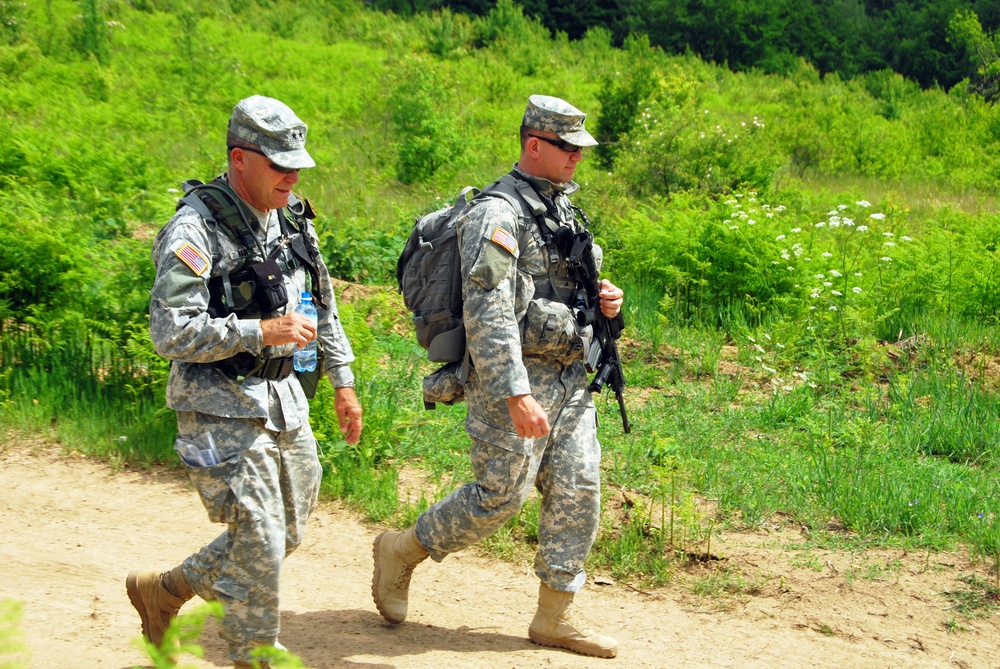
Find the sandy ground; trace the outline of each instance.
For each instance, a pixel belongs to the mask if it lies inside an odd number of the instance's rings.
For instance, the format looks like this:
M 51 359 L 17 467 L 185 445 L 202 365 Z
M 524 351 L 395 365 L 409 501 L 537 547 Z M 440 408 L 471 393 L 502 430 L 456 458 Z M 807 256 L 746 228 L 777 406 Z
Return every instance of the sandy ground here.
M 711 548 L 722 560 L 681 573 L 669 588 L 643 593 L 625 584 L 589 585 L 577 598 L 579 611 L 596 627 L 621 641 L 618 659 L 600 660 L 535 646 L 525 638 L 538 584 L 528 566 L 495 562 L 470 551 L 448 557 L 443 564 L 423 563 L 413 577 L 409 620 L 398 627 L 382 622 L 370 598 L 371 543 L 378 530 L 336 504 L 324 504 L 314 517 L 304 546 L 287 562 L 282 582 L 283 642 L 312 668 L 447 669 L 454 668 L 767 667 L 771 668 L 1000 667 L 1000 615 L 968 620 L 954 612 L 945 593 L 969 588 L 960 577 L 988 578 L 988 567 L 952 553 L 908 554 L 898 551 L 865 554 L 825 551 L 806 554 L 788 548 L 802 538 L 796 525 L 777 522 L 754 533 L 725 534 Z M 217 533 L 180 471 L 114 471 L 108 464 L 61 453 L 53 447 L 16 443 L 0 447 L 0 597 L 23 601 L 22 636 L 27 650 L 14 658 L 32 669 L 148 667 L 149 660 L 136 644 L 141 628 L 123 588 L 130 568 L 170 568 Z M 745 584 L 735 596 L 698 598 L 692 592 L 692 582 L 726 573 Z M 185 657 L 182 664 L 193 667 L 229 667 L 223 647 L 211 625 L 204 635 L 205 660 Z

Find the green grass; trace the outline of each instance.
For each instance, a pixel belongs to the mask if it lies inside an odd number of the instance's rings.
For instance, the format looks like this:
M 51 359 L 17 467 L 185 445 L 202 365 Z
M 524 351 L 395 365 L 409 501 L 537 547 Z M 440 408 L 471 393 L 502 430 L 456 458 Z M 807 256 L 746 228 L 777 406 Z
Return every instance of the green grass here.
M 348 500 L 372 520 L 405 526 L 436 499 L 471 477 L 463 406 L 422 409 L 420 379 L 433 369 L 409 334 L 409 320 L 391 286 L 397 253 L 414 220 L 470 183 L 482 186 L 508 167 L 517 153 L 516 128 L 529 93 L 561 95 L 580 107 L 625 129 L 610 169 L 589 158 L 580 165 L 577 202 L 589 212 L 609 277 L 626 289 L 626 404 L 634 432 L 624 436 L 614 399 L 597 397 L 606 494 L 620 490 L 636 502 L 626 515 L 607 509 L 592 564 L 622 579 L 665 584 L 681 562 L 711 551 L 712 532 L 756 527 L 780 512 L 810 530 L 814 545 L 903 546 L 928 550 L 963 545 L 990 562 L 1000 561 L 1000 452 L 995 441 L 1000 349 L 1000 212 L 995 141 L 1000 109 L 956 91 L 913 91 L 888 120 L 862 84 L 821 77 L 807 67 L 787 78 L 729 71 L 691 57 L 668 57 L 635 41 L 621 51 L 596 32 L 577 43 L 544 39 L 524 16 L 514 15 L 503 39 L 478 39 L 497 17 L 483 19 L 462 38 L 449 37 L 441 13 L 403 20 L 350 2 L 244 3 L 162 9 L 159 2 L 88 4 L 109 30 L 83 34 L 78 2 L 56 0 L 26 5 L 24 29 L 0 48 L 0 127 L 8 141 L 0 167 L 0 423 L 5 429 L 53 436 L 67 447 L 123 464 L 174 464 L 174 421 L 163 400 L 168 364 L 156 355 L 146 333 L 151 236 L 171 215 L 182 178 L 210 178 L 223 169 L 223 128 L 235 101 L 254 92 L 282 97 L 310 124 L 309 147 L 320 165 L 302 175 L 301 191 L 316 202 L 322 249 L 335 276 L 367 284 L 361 295 L 341 300 L 341 317 L 358 358 L 353 366 L 366 421 L 362 443 L 349 447 L 340 437 L 330 389 L 322 384 L 311 413 L 324 464 L 324 494 Z M 530 505 L 486 546 L 510 558 L 532 551 L 537 509 Z M 650 78 L 637 118 L 612 118 L 622 70 Z M 418 470 L 422 488 L 399 491 L 400 472 Z M 447 154 L 425 152 L 417 122 Z
M 19 627 L 22 616 L 23 604 L 18 601 L 4 598 L 0 603 L 0 669 L 22 669 L 25 665 L 23 663 L 27 658 L 22 634 Z

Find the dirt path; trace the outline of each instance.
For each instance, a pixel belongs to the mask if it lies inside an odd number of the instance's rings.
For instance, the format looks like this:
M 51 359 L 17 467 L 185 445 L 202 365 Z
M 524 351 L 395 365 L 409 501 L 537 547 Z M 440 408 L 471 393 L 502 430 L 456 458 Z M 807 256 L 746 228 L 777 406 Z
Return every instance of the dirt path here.
M 986 577 L 985 565 L 971 565 L 957 554 L 903 555 L 899 551 L 863 556 L 830 552 L 805 556 L 783 551 L 780 544 L 797 538 L 795 527 L 776 525 L 758 534 L 727 534 L 712 549 L 754 594 L 726 600 L 697 600 L 685 584 L 709 572 L 682 574 L 675 586 L 653 593 L 640 593 L 623 585 L 589 586 L 577 598 L 585 617 L 622 643 L 617 660 L 598 660 L 535 646 L 525 639 L 538 583 L 528 567 L 494 562 L 468 551 L 448 558 L 443 564 L 425 563 L 414 573 L 409 621 L 397 627 L 382 622 L 370 598 L 371 542 L 377 531 L 337 505 L 325 504 L 314 517 L 305 545 L 287 562 L 283 582 L 283 642 L 314 669 L 361 667 L 385 669 L 667 667 L 871 668 L 878 667 L 1000 667 L 1000 616 L 971 621 L 954 615 L 941 591 L 963 588 L 960 575 Z M 123 590 L 124 575 L 133 567 L 169 568 L 216 534 L 183 476 L 175 471 L 112 471 L 107 464 L 61 454 L 54 448 L 21 444 L 0 453 L 0 597 L 24 602 L 21 630 L 29 652 L 17 658 L 27 667 L 42 669 L 130 668 L 149 664 L 135 644 L 140 626 Z M 210 627 L 203 638 L 205 661 L 185 657 L 185 666 L 228 667 L 223 647 Z M 946 621 L 956 619 L 964 630 L 947 632 Z

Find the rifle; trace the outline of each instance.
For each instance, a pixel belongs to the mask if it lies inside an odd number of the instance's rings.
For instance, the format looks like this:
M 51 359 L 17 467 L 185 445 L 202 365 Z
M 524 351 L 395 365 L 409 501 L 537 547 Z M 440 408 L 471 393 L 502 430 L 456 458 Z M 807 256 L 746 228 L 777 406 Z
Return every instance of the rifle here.
M 616 341 L 620 337 L 625 324 L 620 312 L 613 318 L 606 317 L 600 310 L 600 281 L 593 251 L 593 235 L 585 228 L 589 222 L 579 209 L 573 208 L 583 217 L 585 227 L 582 232 L 575 233 L 567 227 L 561 227 L 555 234 L 557 245 L 564 251 L 568 268 L 582 288 L 578 291 L 574 305 L 576 322 L 581 326 L 593 325 L 594 338 L 584 356 L 584 362 L 588 373 L 597 372 L 588 388 L 591 393 L 600 393 L 607 384 L 615 394 L 619 406 L 624 432 L 630 434 L 630 426 L 624 403 L 623 390 L 626 384 Z

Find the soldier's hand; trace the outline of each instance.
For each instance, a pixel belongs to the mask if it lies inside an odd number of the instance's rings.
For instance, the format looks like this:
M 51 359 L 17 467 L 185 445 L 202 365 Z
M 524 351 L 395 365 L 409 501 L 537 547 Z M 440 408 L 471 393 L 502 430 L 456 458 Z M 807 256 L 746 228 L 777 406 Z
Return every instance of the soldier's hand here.
M 602 279 L 601 282 L 599 295 L 601 312 L 608 318 L 612 318 L 616 317 L 620 310 L 623 303 L 623 291 L 606 279 Z
M 296 344 L 298 348 L 302 348 L 309 342 L 316 338 L 316 324 L 308 317 L 295 313 L 290 313 L 277 318 L 261 320 L 260 325 L 263 336 L 263 345 L 268 346 L 277 346 L 291 343 Z
M 518 435 L 523 438 L 536 438 L 546 436 L 551 430 L 545 411 L 531 394 L 511 397 L 507 399 L 509 411 Z
M 335 389 L 335 407 L 341 432 L 344 436 L 347 443 L 353 445 L 358 443 L 363 427 L 362 410 L 353 387 L 343 387 Z

